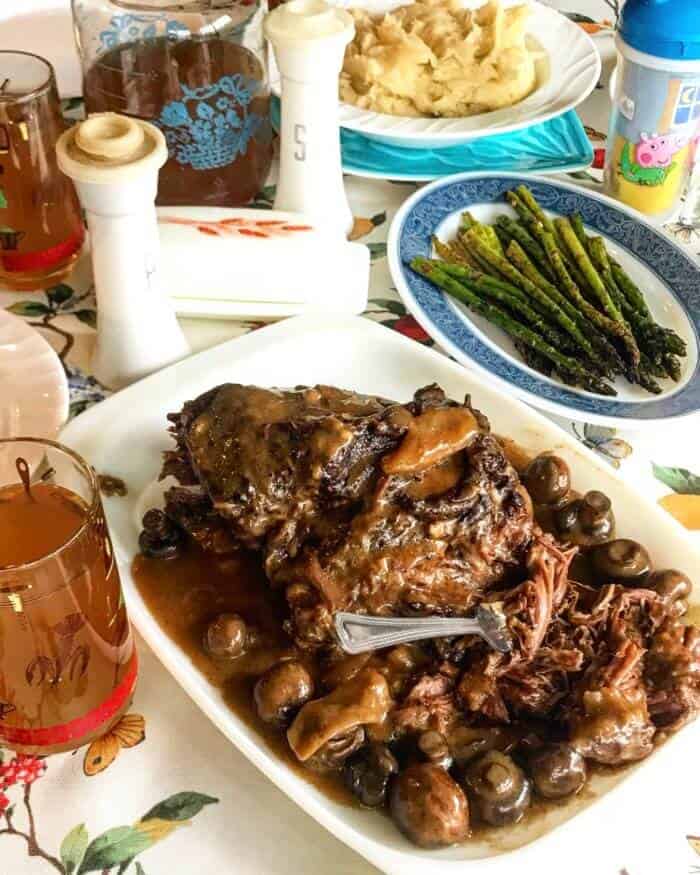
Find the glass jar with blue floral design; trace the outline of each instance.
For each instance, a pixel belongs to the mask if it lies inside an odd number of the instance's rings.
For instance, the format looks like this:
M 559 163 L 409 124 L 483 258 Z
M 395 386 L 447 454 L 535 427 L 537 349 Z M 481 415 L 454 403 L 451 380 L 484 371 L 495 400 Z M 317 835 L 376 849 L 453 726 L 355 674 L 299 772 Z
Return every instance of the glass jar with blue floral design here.
M 162 205 L 194 205 L 233 206 L 248 203 L 261 191 L 269 172 L 273 149 L 269 107 L 269 88 L 262 23 L 267 7 L 266 0 L 98 0 L 72 0 L 76 33 L 83 66 L 85 100 L 87 112 L 117 112 L 153 122 L 164 132 L 169 148 L 169 160 L 160 172 L 158 203 Z

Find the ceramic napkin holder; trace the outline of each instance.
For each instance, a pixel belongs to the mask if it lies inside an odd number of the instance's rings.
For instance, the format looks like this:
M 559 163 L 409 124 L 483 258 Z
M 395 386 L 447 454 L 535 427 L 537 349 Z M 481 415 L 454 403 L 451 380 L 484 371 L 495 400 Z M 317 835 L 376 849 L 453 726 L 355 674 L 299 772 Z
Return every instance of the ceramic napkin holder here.
M 334 233 L 327 233 L 302 214 L 272 210 L 201 207 L 162 207 L 157 210 L 161 248 L 161 274 L 163 287 L 171 297 L 178 315 L 205 318 L 279 318 L 306 312 L 360 313 L 366 308 L 370 265 L 369 250 L 362 244 L 348 242 Z

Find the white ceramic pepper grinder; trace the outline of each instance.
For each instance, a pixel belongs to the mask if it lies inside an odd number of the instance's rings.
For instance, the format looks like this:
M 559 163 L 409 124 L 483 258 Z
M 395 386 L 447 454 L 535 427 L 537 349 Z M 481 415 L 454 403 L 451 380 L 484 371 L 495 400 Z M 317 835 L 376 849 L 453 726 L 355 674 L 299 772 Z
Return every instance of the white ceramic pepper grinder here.
M 159 280 L 159 240 L 155 207 L 158 173 L 168 157 L 164 135 L 149 123 L 112 113 L 94 114 L 64 133 L 57 143 L 58 165 L 74 182 L 81 202 L 86 211 L 90 236 L 98 315 L 97 342 L 92 367 L 97 380 L 111 388 L 120 388 L 187 355 L 190 350 L 176 319 L 170 299 L 165 295 Z
M 345 10 L 331 6 L 323 0 L 289 0 L 266 17 L 265 32 L 273 47 L 281 78 L 280 168 L 274 209 L 300 212 L 310 217 L 322 229 L 346 235 L 351 231 L 353 220 L 343 184 L 338 118 L 338 81 L 345 49 L 355 32 L 352 16 Z

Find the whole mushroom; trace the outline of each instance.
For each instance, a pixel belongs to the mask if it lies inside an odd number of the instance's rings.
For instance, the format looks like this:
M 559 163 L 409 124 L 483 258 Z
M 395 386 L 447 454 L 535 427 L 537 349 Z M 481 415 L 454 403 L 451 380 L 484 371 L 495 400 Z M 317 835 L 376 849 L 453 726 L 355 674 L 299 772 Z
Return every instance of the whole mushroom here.
M 142 520 L 142 528 L 138 542 L 141 553 L 148 558 L 155 559 L 170 559 L 179 555 L 183 545 L 183 531 L 161 510 L 153 508 L 145 513 Z
M 566 497 L 570 489 L 570 472 L 567 463 L 559 457 L 550 453 L 545 453 L 536 457 L 526 468 L 521 478 L 534 503 L 540 505 L 557 505 Z
M 444 847 L 466 840 L 469 834 L 469 807 L 467 799 L 461 788 L 445 770 L 436 765 L 428 763 L 418 763 L 408 767 L 393 781 L 390 792 L 390 814 L 398 827 L 414 844 L 426 849 Z
M 343 774 L 345 784 L 362 805 L 369 807 L 377 807 L 384 803 L 390 778 L 398 772 L 398 762 L 387 746 L 383 743 L 375 742 L 367 745 L 346 761 Z
M 508 730 L 503 727 L 474 727 L 460 726 L 453 730 L 448 737 L 450 751 L 456 765 L 462 766 L 491 750 L 497 749 L 502 750 L 512 745 L 513 741 L 509 736 Z
M 510 757 L 498 751 L 494 750 L 485 754 L 470 765 L 466 771 L 465 782 L 470 799 L 482 820 L 493 826 L 502 826 L 516 823 L 521 820 L 531 801 L 531 784 L 522 771 Z
M 266 723 L 283 725 L 295 711 L 311 699 L 314 691 L 313 680 L 307 668 L 299 660 L 285 660 L 272 666 L 259 678 L 254 687 L 254 699 L 258 715 Z
M 237 614 L 231 613 L 222 613 L 212 621 L 208 625 L 204 635 L 204 648 L 211 655 L 218 659 L 234 659 L 240 656 L 245 652 L 248 641 L 248 630 L 245 620 Z
M 352 679 L 356 675 L 366 666 L 372 654 L 369 652 L 360 654 L 348 656 L 344 656 L 329 663 L 324 667 L 320 679 L 320 684 L 323 689 L 329 691 Z
M 615 521 L 610 500 L 604 493 L 595 490 L 587 492 L 582 498 L 575 499 L 554 511 L 553 519 L 556 530 L 561 539 L 576 545 L 587 546 L 601 543 L 610 539 L 614 531 Z
M 605 579 L 600 582 L 613 582 L 633 587 L 642 585 L 651 572 L 651 561 L 647 550 L 639 543 L 630 539 L 617 539 L 594 546 L 589 554 L 594 570 Z
M 560 799 L 578 792 L 586 782 L 587 772 L 585 760 L 581 754 L 569 745 L 563 743 L 547 744 L 535 752 L 529 759 L 529 772 L 537 792 L 546 799 Z
M 655 572 L 648 579 L 646 586 L 656 592 L 667 601 L 676 616 L 681 616 L 688 611 L 688 599 L 692 591 L 692 583 L 686 575 L 674 569 L 668 569 Z
M 447 740 L 444 735 L 434 730 L 428 730 L 420 734 L 417 740 L 417 747 L 419 752 L 426 760 L 447 770 L 451 768 L 453 760 Z

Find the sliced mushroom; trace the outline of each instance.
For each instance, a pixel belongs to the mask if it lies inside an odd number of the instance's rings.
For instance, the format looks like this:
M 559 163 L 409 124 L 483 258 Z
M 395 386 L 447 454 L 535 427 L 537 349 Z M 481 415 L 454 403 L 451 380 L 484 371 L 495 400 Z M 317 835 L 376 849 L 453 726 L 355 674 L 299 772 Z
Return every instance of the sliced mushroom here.
M 364 745 L 366 736 L 364 726 L 355 726 L 346 732 L 334 736 L 306 761 L 305 766 L 315 772 L 323 773 L 339 769 L 350 756 L 356 752 Z
M 375 669 L 366 668 L 324 697 L 307 703 L 301 709 L 287 732 L 287 736 L 290 746 L 299 760 L 305 762 L 333 738 L 343 736 L 356 727 L 368 724 L 378 724 L 384 721 L 392 704 L 388 686 L 385 677 Z
M 382 468 L 387 475 L 400 475 L 417 473 L 435 465 L 467 446 L 479 429 L 477 421 L 473 413 L 464 407 L 450 407 L 430 408 L 411 420 L 406 433 L 399 447 L 382 459 Z

